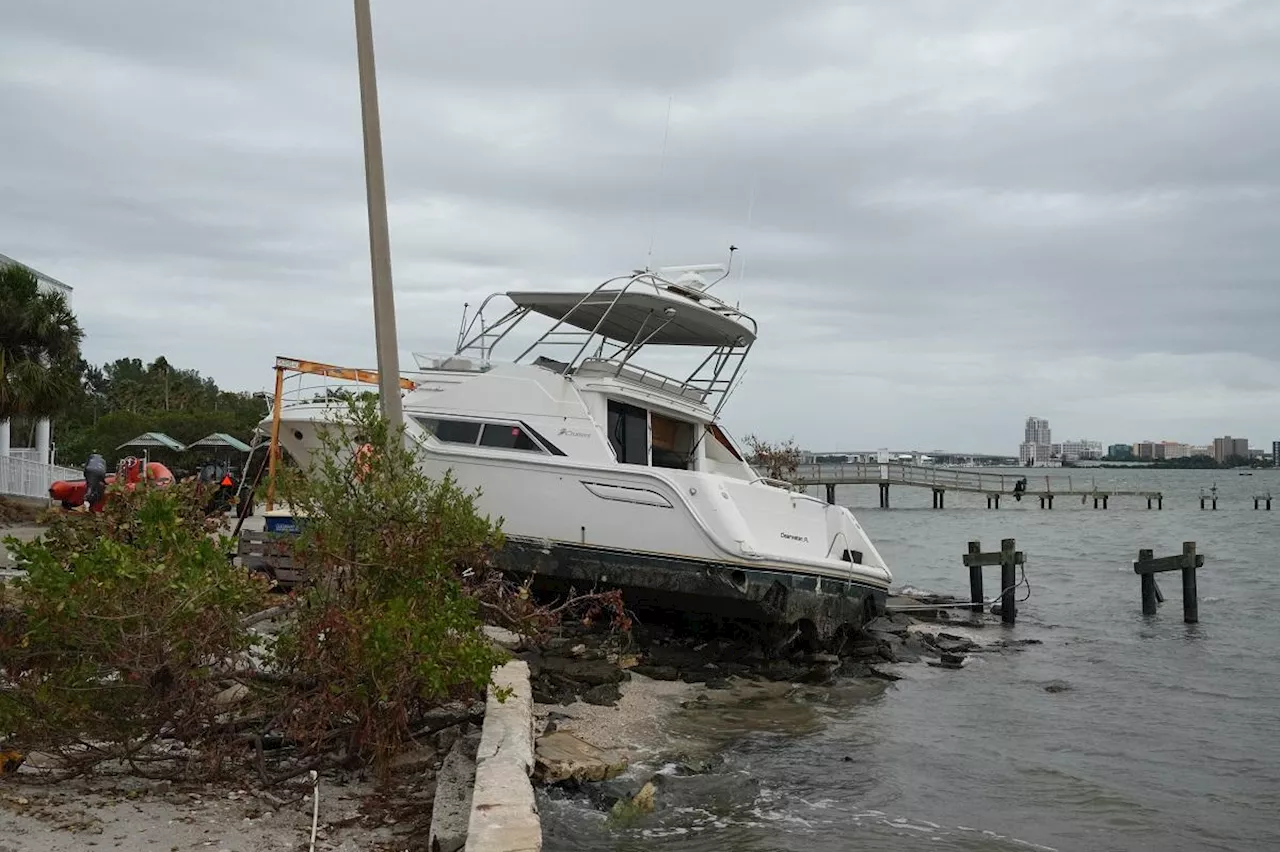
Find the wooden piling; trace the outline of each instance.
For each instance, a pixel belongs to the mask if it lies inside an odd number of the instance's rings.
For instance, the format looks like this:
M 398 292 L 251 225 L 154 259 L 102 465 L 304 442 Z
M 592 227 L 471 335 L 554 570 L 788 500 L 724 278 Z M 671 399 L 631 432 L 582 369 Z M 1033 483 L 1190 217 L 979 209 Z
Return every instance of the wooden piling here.
M 980 613 L 984 610 L 983 566 L 977 561 L 969 565 L 971 593 L 971 612 Z M 981 547 L 979 541 L 970 541 L 968 547 L 970 557 L 980 556 Z
M 828 484 L 825 486 L 826 490 L 826 500 L 829 505 L 834 505 L 836 501 L 835 494 L 835 490 L 836 486 L 833 484 Z
M 1158 602 L 1156 591 L 1155 573 L 1144 573 L 1140 575 L 1141 585 L 1141 599 L 1143 616 L 1156 615 Z M 1153 559 L 1153 549 L 1143 549 L 1139 551 L 1138 563 L 1150 563 Z
M 1198 623 L 1198 595 L 1196 575 L 1197 564 L 1203 564 L 1203 556 L 1197 559 L 1195 542 L 1185 542 L 1183 548 L 1183 560 L 1182 575 L 1184 622 L 1190 624 Z
M 1002 623 L 1009 625 L 1014 625 L 1016 621 L 1016 598 L 1015 594 L 1017 582 L 1015 556 L 1015 539 L 1006 539 L 1002 541 L 1001 554 L 1001 574 L 1002 580 L 1001 613 Z M 1184 588 L 1186 582 L 1184 574 Z
M 971 610 L 977 612 L 982 611 L 983 592 L 982 567 L 989 565 L 1001 567 L 1001 591 L 1000 595 L 1001 619 L 1004 624 L 1015 625 L 1017 608 L 1016 595 L 1018 565 L 1023 565 L 1025 560 L 1024 554 L 1016 550 L 1015 539 L 1006 539 L 1002 541 L 1000 552 L 981 553 L 980 542 L 974 541 L 969 543 L 968 552 L 962 558 L 963 563 L 970 568 L 971 602 Z
M 1157 604 L 1165 600 L 1154 577 L 1158 572 L 1180 570 L 1182 574 L 1184 623 L 1198 623 L 1198 596 L 1196 570 L 1204 565 L 1204 556 L 1196 554 L 1196 542 L 1185 542 L 1181 555 L 1153 559 L 1153 551 L 1146 549 L 1140 550 L 1139 557 L 1134 564 L 1134 572 L 1140 575 L 1143 614 L 1148 616 L 1156 614 Z

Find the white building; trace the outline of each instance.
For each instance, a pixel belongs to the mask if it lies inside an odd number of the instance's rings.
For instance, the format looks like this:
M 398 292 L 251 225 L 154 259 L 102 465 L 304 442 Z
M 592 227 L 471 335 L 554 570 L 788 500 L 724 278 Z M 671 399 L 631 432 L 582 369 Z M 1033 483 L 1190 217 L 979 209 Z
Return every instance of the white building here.
M 1020 463 L 1025 466 L 1048 466 L 1056 462 L 1052 444 L 1049 422 L 1045 419 L 1032 416 L 1025 420 L 1024 441 L 1019 448 Z
M 1101 442 L 1082 439 L 1071 441 L 1064 441 L 1060 446 L 1058 454 L 1062 461 L 1097 460 L 1104 456 L 1104 449 Z
M 11 424 L 6 420 L 0 422 L 0 457 L 15 458 L 41 465 L 51 465 L 53 461 L 51 451 L 51 425 L 49 419 L 41 419 L 36 425 L 34 447 L 26 448 L 12 446 Z M 72 288 L 64 283 L 40 272 L 5 255 L 0 254 L 0 267 L 16 263 L 32 272 L 45 290 L 62 292 L 70 304 L 72 292 Z

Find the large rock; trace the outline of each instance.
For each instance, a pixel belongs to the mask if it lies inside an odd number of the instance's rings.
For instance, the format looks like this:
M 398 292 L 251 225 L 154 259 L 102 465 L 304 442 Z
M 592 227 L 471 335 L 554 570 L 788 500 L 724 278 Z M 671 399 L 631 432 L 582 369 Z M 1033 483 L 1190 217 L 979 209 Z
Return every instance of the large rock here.
M 447 755 L 438 774 L 430 828 L 428 849 L 434 852 L 456 852 L 464 847 L 467 837 L 475 772 L 475 762 L 472 756 L 478 747 L 478 735 L 457 739 Z
M 672 666 L 656 665 L 647 665 L 643 664 L 634 666 L 631 670 L 636 673 L 656 680 L 669 681 L 677 680 L 679 676 L 679 670 Z
M 614 706 L 621 698 L 621 693 L 617 684 L 603 684 L 586 690 L 581 696 L 581 700 L 586 703 L 602 706 Z
M 603 660 L 569 659 L 558 657 L 546 657 L 542 662 L 542 672 L 549 674 L 558 675 L 568 680 L 592 686 L 620 682 L 629 678 L 628 673 L 617 666 Z
M 627 768 L 627 759 L 621 753 L 596 747 L 565 731 L 557 731 L 537 739 L 535 753 L 535 778 L 544 783 L 558 783 L 566 781 L 577 781 L 581 782 L 602 781 L 616 776 Z

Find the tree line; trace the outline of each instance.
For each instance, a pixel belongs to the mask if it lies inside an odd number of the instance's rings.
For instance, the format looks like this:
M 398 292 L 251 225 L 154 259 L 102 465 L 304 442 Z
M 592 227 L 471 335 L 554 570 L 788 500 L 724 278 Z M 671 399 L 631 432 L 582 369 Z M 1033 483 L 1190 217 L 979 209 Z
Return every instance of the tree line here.
M 102 453 L 110 465 L 132 451 L 116 448 L 144 432 L 164 432 L 186 445 L 214 432 L 224 432 L 248 443 L 256 426 L 268 412 L 269 401 L 248 393 L 227 391 L 197 371 L 173 366 L 163 355 L 147 363 L 138 358 L 123 358 L 98 366 L 86 363 L 79 348 L 84 334 L 63 293 L 42 291 L 34 273 L 19 264 L 0 265 L 0 420 L 10 420 L 13 446 L 33 446 L 37 420 L 51 418 L 57 463 L 72 467 L 82 466 L 92 452 Z M 152 453 L 167 463 L 181 465 L 199 464 L 198 453 Z

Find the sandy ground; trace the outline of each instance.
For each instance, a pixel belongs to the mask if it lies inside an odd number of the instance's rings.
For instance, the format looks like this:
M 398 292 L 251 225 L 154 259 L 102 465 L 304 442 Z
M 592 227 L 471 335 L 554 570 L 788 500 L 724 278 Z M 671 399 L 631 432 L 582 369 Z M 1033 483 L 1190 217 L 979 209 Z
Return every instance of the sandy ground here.
M 183 788 L 126 779 L 64 782 L 53 786 L 34 785 L 14 779 L 0 783 L 0 852 L 82 852 L 87 849 L 166 850 L 210 850 L 232 852 L 283 852 L 309 848 L 312 801 L 310 796 L 283 806 L 244 790 L 207 787 Z M 391 841 L 390 827 L 371 832 L 353 817 L 363 791 L 331 786 L 321 779 L 317 850 L 353 852 Z

